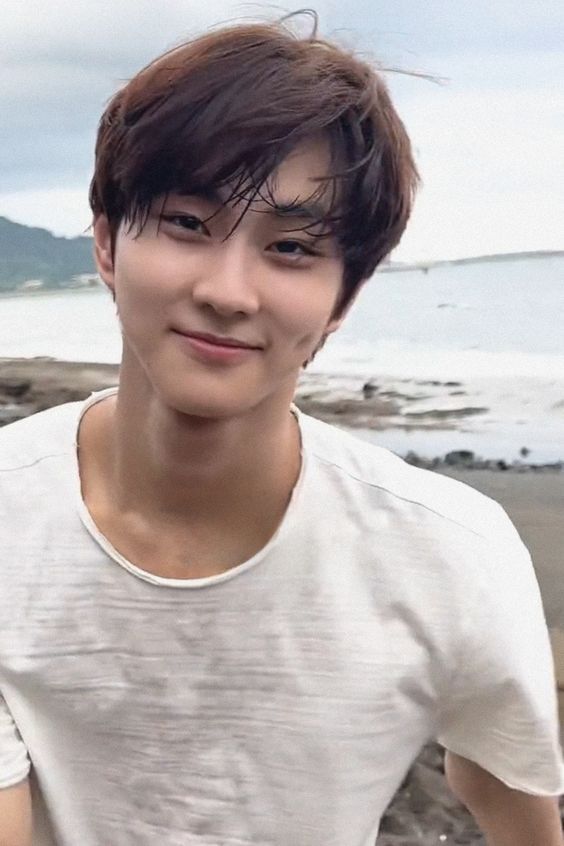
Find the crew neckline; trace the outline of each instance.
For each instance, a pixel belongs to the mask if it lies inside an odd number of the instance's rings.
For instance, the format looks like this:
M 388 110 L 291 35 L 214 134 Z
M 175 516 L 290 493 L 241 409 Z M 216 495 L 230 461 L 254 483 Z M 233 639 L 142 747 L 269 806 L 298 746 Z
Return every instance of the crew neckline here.
M 302 413 L 293 402 L 289 408 L 296 419 L 299 428 L 301 465 L 299 474 L 283 516 L 276 530 L 268 542 L 252 557 L 222 573 L 207 577 L 182 579 L 162 577 L 147 571 L 130 561 L 120 553 L 98 528 L 88 509 L 82 495 L 79 458 L 79 430 L 81 422 L 87 410 L 97 403 L 118 393 L 118 387 L 111 387 L 91 394 L 81 405 L 75 425 L 73 455 L 75 488 L 74 493 L 77 510 L 83 524 L 91 536 L 111 559 L 137 578 L 153 584 L 172 588 L 193 589 L 216 585 L 232 579 L 258 565 L 271 551 L 288 532 L 298 509 L 298 502 L 304 489 L 308 462 L 304 441 L 303 420 Z

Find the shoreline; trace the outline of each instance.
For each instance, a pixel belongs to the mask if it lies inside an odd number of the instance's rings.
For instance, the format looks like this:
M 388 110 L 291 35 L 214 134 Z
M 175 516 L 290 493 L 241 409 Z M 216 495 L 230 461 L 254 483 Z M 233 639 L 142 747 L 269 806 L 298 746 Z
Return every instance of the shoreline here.
M 305 413 L 337 426 L 373 435 L 376 443 L 377 433 L 418 434 L 421 441 L 433 435 L 452 433 L 458 442 L 467 433 L 469 443 L 480 432 L 475 423 L 490 413 L 490 403 L 479 405 L 459 381 L 423 380 L 378 380 L 379 384 L 370 379 L 356 386 L 344 377 L 304 373 L 295 396 L 295 404 Z M 29 358 L 0 358 L 0 427 L 58 404 L 86 399 L 92 392 L 117 385 L 119 377 L 119 366 L 112 364 L 64 361 L 48 357 Z M 502 455 L 483 458 L 472 448 L 449 448 L 442 454 L 426 455 L 415 449 L 394 450 L 410 463 L 432 470 L 453 467 L 469 470 L 483 470 L 513 472 L 561 472 L 564 468 L 564 460 L 536 461 L 529 459 L 530 450 L 522 448 L 520 458 L 509 461 Z

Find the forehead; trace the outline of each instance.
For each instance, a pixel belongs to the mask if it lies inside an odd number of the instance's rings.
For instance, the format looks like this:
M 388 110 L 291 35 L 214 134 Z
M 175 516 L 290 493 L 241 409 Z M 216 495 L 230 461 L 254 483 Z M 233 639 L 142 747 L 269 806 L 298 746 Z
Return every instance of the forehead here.
M 304 200 L 320 190 L 330 173 L 330 167 L 331 161 L 329 143 L 325 138 L 315 138 L 300 145 L 283 160 L 267 182 L 270 191 L 277 200 L 295 199 L 299 198 Z
M 187 196 L 197 197 L 208 202 L 211 206 L 222 206 L 226 213 L 231 208 L 232 212 L 251 211 L 270 212 L 278 218 L 302 218 L 317 222 L 326 217 L 332 205 L 330 174 L 331 157 L 329 143 L 323 138 L 316 138 L 298 145 L 255 190 L 250 180 L 238 185 L 230 182 L 219 187 L 212 187 L 199 191 L 195 195 L 188 192 Z

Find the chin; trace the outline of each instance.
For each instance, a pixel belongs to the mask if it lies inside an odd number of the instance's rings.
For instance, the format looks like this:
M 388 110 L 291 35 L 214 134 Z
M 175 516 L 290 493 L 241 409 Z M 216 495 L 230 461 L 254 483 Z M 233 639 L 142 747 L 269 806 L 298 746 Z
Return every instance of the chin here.
M 239 396 L 230 398 L 226 396 L 218 397 L 210 396 L 209 392 L 206 396 L 189 395 L 185 393 L 181 394 L 177 391 L 166 394 L 161 394 L 161 399 L 171 412 L 187 417 L 209 420 L 222 420 L 242 415 L 251 410 L 254 405 L 251 401 Z
M 172 367 L 153 369 L 150 378 L 153 394 L 157 396 L 160 403 L 171 411 L 188 417 L 218 420 L 246 416 L 271 406 L 279 407 L 288 398 L 288 406 L 292 400 L 298 375 L 292 373 L 272 373 L 267 375 L 250 371 L 237 373 L 203 374 L 196 372 L 183 374 L 178 368 Z

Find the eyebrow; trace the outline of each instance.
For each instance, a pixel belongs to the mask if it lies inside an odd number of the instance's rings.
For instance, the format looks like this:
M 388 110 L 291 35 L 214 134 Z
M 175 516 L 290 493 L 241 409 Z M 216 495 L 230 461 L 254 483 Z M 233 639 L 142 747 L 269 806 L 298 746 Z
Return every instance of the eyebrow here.
M 284 219 L 302 219 L 309 220 L 313 222 L 320 222 L 327 216 L 328 210 L 323 203 L 316 201 L 309 201 L 281 201 L 269 203 L 269 208 L 263 213 Z M 191 197 L 203 200 L 214 205 L 224 205 L 224 199 L 216 188 L 211 188 L 188 194 L 183 194 L 180 196 Z
M 283 202 L 273 203 L 270 212 L 277 217 L 285 218 L 294 218 L 310 220 L 318 222 L 323 220 L 327 215 L 327 210 L 323 204 L 318 202 L 306 202 L 291 202 L 285 203 Z

